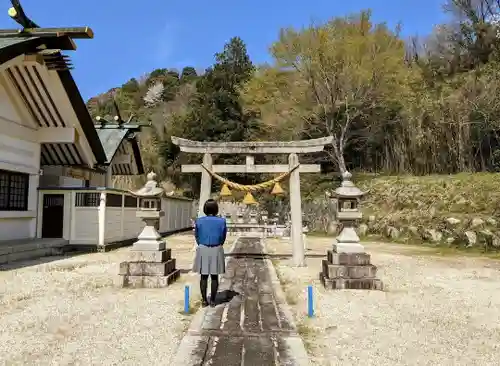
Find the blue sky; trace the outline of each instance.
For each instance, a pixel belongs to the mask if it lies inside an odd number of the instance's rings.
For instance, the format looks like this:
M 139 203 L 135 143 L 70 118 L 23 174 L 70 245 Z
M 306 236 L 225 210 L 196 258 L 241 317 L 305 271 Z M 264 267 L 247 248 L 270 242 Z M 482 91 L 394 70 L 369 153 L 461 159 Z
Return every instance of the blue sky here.
M 202 69 L 213 63 L 214 54 L 222 49 L 225 42 L 233 36 L 240 36 L 246 43 L 252 60 L 257 63 L 269 60 L 268 47 L 277 37 L 280 28 L 288 26 L 300 27 L 336 16 L 341 16 L 371 7 L 375 21 L 385 21 L 393 27 L 400 21 L 403 25 L 403 32 L 407 35 L 417 34 L 424 35 L 430 32 L 433 26 L 446 19 L 441 9 L 442 0 L 357 0 L 353 1 L 323 0 L 308 1 L 298 0 L 209 1 L 149 0 L 138 1 L 126 0 L 21 0 L 26 13 L 42 27 L 72 26 L 91 26 L 96 36 L 91 40 L 77 40 L 78 50 L 70 53 L 74 66 L 73 75 L 85 100 L 109 89 L 121 85 L 132 77 L 137 77 L 158 68 L 181 68 L 187 65 Z M 10 6 L 10 0 L 1 0 L 0 28 L 16 28 L 17 24 L 8 17 L 7 10 Z

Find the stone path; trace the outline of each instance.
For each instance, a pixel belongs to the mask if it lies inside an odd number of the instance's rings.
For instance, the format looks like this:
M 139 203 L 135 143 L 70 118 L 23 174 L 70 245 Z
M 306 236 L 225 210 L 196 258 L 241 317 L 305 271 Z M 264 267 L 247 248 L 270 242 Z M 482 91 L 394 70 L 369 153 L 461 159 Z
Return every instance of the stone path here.
M 237 365 L 258 366 L 277 365 L 309 365 L 302 341 L 296 333 L 296 329 L 279 286 L 274 268 L 268 259 L 259 258 L 258 254 L 263 254 L 262 239 L 243 237 L 238 239 L 227 266 L 225 275 L 219 290 L 219 301 L 230 300 L 211 308 L 201 309 L 182 341 L 174 364 L 197 365 L 228 366 Z

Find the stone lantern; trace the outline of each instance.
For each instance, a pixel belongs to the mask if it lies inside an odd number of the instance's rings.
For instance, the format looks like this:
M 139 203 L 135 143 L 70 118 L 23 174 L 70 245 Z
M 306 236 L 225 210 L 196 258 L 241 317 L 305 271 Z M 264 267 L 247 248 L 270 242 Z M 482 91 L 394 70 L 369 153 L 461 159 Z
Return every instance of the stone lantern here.
M 224 216 L 226 220 L 227 228 L 228 229 L 227 231 L 228 235 L 232 235 L 234 233 L 234 229 L 232 226 L 232 215 L 230 212 L 226 212 Z
M 263 231 L 264 237 L 267 237 L 269 233 L 269 228 L 268 226 L 269 222 L 268 211 L 264 210 L 261 213 L 261 222 L 263 226 Z
M 176 261 L 171 256 L 171 249 L 167 249 L 165 241 L 161 236 L 158 230 L 160 219 L 165 213 L 161 210 L 161 199 L 164 194 L 164 191 L 155 180 L 156 176 L 155 172 L 150 172 L 147 176 L 147 182 L 144 187 L 133 193 L 139 200 L 139 208 L 135 216 L 144 220 L 145 225 L 132 247 L 129 262 L 122 262 L 120 265 L 120 275 L 123 276 L 123 287 L 163 287 L 167 286 L 179 277 L 180 271 L 176 269 Z
M 242 211 L 240 210 L 242 209 L 238 209 L 237 216 L 237 223 L 239 224 L 243 224 L 244 222 L 244 215 Z
M 336 200 L 337 208 L 337 219 L 342 225 L 342 231 L 337 237 L 332 250 L 328 250 L 327 255 L 327 259 L 323 261 L 320 276 L 320 280 L 326 288 L 335 289 L 382 289 L 383 286 L 381 281 L 375 277 L 377 268 L 370 263 L 370 255 L 366 253 L 364 247 L 361 243 L 356 231 L 357 224 L 362 217 L 362 213 L 359 210 L 360 199 L 366 194 L 354 185 L 351 180 L 352 175 L 346 171 L 342 176 L 342 185 L 331 194 L 331 198 Z
M 270 224 L 272 225 L 271 231 L 273 236 L 276 237 L 278 236 L 278 227 L 279 215 L 278 213 L 274 213 L 271 218 L 270 220 Z
M 362 191 L 353 184 L 351 180 L 352 174 L 346 171 L 342 176 L 343 180 L 340 187 L 339 187 L 333 192 L 332 196 L 337 202 L 337 219 L 342 225 L 342 231 L 337 237 L 337 242 L 334 246 L 337 253 L 364 253 L 364 247 L 360 244 L 360 240 L 355 230 L 359 221 L 362 217 L 362 213 L 359 210 L 359 205 L 360 199 L 367 193 Z
M 249 223 L 252 224 L 257 224 L 258 222 L 258 215 L 256 211 L 255 210 L 251 210 L 251 212 L 249 214 Z
M 268 211 L 265 210 L 261 212 L 261 216 L 260 216 L 262 224 L 266 226 L 269 224 L 269 215 Z

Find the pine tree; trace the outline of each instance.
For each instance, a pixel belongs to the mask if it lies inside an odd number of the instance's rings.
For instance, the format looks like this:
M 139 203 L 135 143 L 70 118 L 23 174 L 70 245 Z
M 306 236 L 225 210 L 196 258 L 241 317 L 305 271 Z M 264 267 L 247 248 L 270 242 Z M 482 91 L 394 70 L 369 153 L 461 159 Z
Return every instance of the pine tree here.
M 189 112 L 182 117 L 182 121 L 177 122 L 181 129 L 180 134 L 187 138 L 202 141 L 241 141 L 250 140 L 258 126 L 257 120 L 251 115 L 245 113 L 240 102 L 239 88 L 252 77 L 255 69 L 248 55 L 245 44 L 240 38 L 234 37 L 224 46 L 224 50 L 216 55 L 216 62 L 212 67 L 208 68 L 203 76 L 199 77 L 196 83 L 196 92 L 189 104 Z M 227 177 L 244 184 L 253 184 L 258 177 L 254 175 L 250 176 L 239 174 L 232 174 Z M 237 163 L 238 156 L 231 156 L 225 155 L 220 157 L 223 162 L 230 164 Z M 172 153 L 176 156 L 176 150 L 171 147 L 165 146 L 165 153 L 172 161 Z
M 192 139 L 215 141 L 241 141 L 251 134 L 249 128 L 253 126 L 249 117 L 243 112 L 238 91 L 239 87 L 252 76 L 255 69 L 247 52 L 244 42 L 238 37 L 233 37 L 224 47 L 223 52 L 216 54 L 216 62 L 196 83 L 197 91 L 190 104 L 191 111 L 186 117 L 184 133 Z
M 193 67 L 188 66 L 183 68 L 181 74 L 180 79 L 181 83 L 186 83 L 195 80 L 197 76 L 197 73 L 194 67 Z

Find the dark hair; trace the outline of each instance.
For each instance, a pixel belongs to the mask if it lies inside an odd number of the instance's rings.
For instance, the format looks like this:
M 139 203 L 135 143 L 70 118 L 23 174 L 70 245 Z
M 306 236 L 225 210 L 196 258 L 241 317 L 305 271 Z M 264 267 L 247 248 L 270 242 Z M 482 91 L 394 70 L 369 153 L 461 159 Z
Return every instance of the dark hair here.
M 216 201 L 212 199 L 208 199 L 205 203 L 203 207 L 203 211 L 205 215 L 210 216 L 215 216 L 218 214 L 219 210 L 219 209 L 218 205 Z

